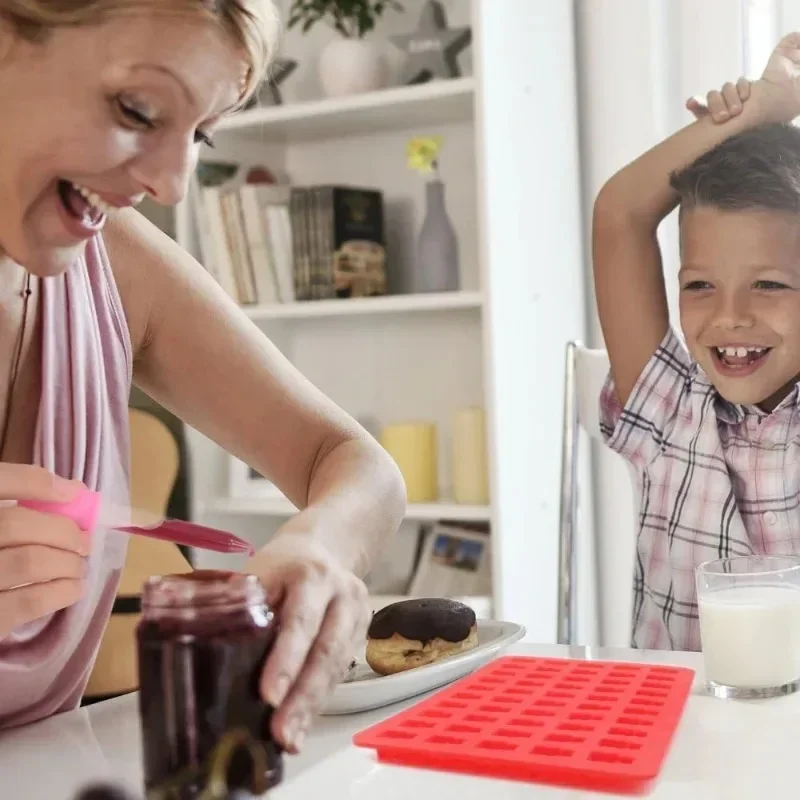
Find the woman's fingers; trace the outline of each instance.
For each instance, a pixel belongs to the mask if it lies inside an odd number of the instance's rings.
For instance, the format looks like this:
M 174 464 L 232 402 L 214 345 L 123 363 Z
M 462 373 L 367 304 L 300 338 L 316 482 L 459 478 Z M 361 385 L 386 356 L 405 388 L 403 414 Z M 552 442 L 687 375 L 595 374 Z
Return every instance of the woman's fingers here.
M 289 589 L 280 610 L 279 628 L 276 641 L 267 659 L 261 681 L 261 693 L 267 703 L 276 708 L 280 706 L 299 674 L 320 628 L 331 597 L 331 588 L 325 583 L 316 583 L 300 581 Z
M 82 486 L 81 482 L 66 480 L 39 466 L 8 463 L 0 463 L 0 500 L 29 500 L 49 502 L 67 502 L 75 498 Z
M 356 631 L 361 628 L 359 616 L 356 607 L 345 599 L 336 598 L 329 605 L 319 632 L 300 673 L 288 696 L 273 718 L 273 731 L 291 752 L 297 752 L 301 747 L 312 718 L 321 709 L 332 687 L 341 680 L 345 668 L 352 658 Z
M 85 557 L 90 553 L 90 538 L 72 521 L 62 516 L 44 513 L 15 505 L 0 506 L 0 634 L 4 635 L 18 626 L 67 607 L 79 599 L 83 590 L 86 565 Z M 54 475 L 36 468 L 25 468 L 20 465 L 0 465 L 0 497 L 46 497 L 53 498 Z M 20 475 L 30 477 L 32 483 L 24 493 L 17 482 Z
M 0 592 L 0 635 L 5 635 L 19 626 L 28 622 L 59 611 L 72 605 L 80 599 L 83 591 L 83 580 L 59 579 L 46 583 L 32 584 Z
M 85 576 L 86 562 L 81 556 L 67 551 L 40 545 L 26 545 L 4 549 L 0 558 L 0 591 L 28 584 L 42 584 L 61 579 L 75 580 L 79 581 Z
M 89 535 L 85 533 L 71 520 L 59 515 L 47 514 L 18 506 L 0 508 L 0 560 L 3 549 L 32 544 L 42 545 L 75 553 L 84 556 L 88 555 L 91 547 Z

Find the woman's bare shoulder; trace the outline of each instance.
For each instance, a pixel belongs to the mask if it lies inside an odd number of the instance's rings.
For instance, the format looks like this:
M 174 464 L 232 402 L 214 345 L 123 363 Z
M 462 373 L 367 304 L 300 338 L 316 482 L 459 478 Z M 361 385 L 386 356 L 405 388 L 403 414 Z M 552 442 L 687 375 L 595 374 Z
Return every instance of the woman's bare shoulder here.
M 148 344 L 154 311 L 165 303 L 165 295 L 175 290 L 176 285 L 192 279 L 192 274 L 205 272 L 190 254 L 140 213 L 132 208 L 110 216 L 104 231 L 104 240 L 127 319 L 135 355 Z

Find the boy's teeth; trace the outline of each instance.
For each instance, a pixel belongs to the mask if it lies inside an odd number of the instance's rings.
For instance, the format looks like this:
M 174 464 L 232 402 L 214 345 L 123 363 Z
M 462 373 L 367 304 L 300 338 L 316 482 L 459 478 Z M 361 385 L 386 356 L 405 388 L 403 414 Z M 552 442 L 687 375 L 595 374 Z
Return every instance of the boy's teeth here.
M 103 213 L 108 214 L 113 210 L 112 207 L 103 200 L 97 194 L 82 186 L 73 182 L 72 185 L 75 189 L 79 193 L 94 207 Z
M 763 347 L 717 347 L 718 354 L 723 356 L 743 358 L 750 353 L 758 355 L 762 354 L 767 348 Z

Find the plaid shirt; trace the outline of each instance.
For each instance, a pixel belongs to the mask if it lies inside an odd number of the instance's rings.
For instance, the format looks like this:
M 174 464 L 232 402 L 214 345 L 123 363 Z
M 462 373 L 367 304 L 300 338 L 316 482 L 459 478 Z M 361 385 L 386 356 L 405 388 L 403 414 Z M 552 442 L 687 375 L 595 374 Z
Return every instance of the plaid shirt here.
M 723 399 L 671 329 L 641 374 L 623 410 L 616 399 L 612 379 L 609 375 L 600 397 L 601 431 L 607 444 L 631 463 L 639 477 L 640 504 L 633 587 L 632 646 L 652 649 L 701 650 L 694 568 L 704 561 L 729 556 L 755 554 L 800 554 L 800 401 L 797 385 L 770 415 L 755 407 L 736 405 Z

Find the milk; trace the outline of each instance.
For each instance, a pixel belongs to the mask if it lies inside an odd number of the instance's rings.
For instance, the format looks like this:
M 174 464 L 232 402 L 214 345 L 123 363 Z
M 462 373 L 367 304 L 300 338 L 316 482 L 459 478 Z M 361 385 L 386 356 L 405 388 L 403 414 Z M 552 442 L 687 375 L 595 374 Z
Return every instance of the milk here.
M 729 687 L 746 688 L 778 687 L 800 678 L 800 589 L 787 586 L 764 585 L 760 586 L 738 586 L 701 593 L 699 599 L 700 628 L 707 679 Z

